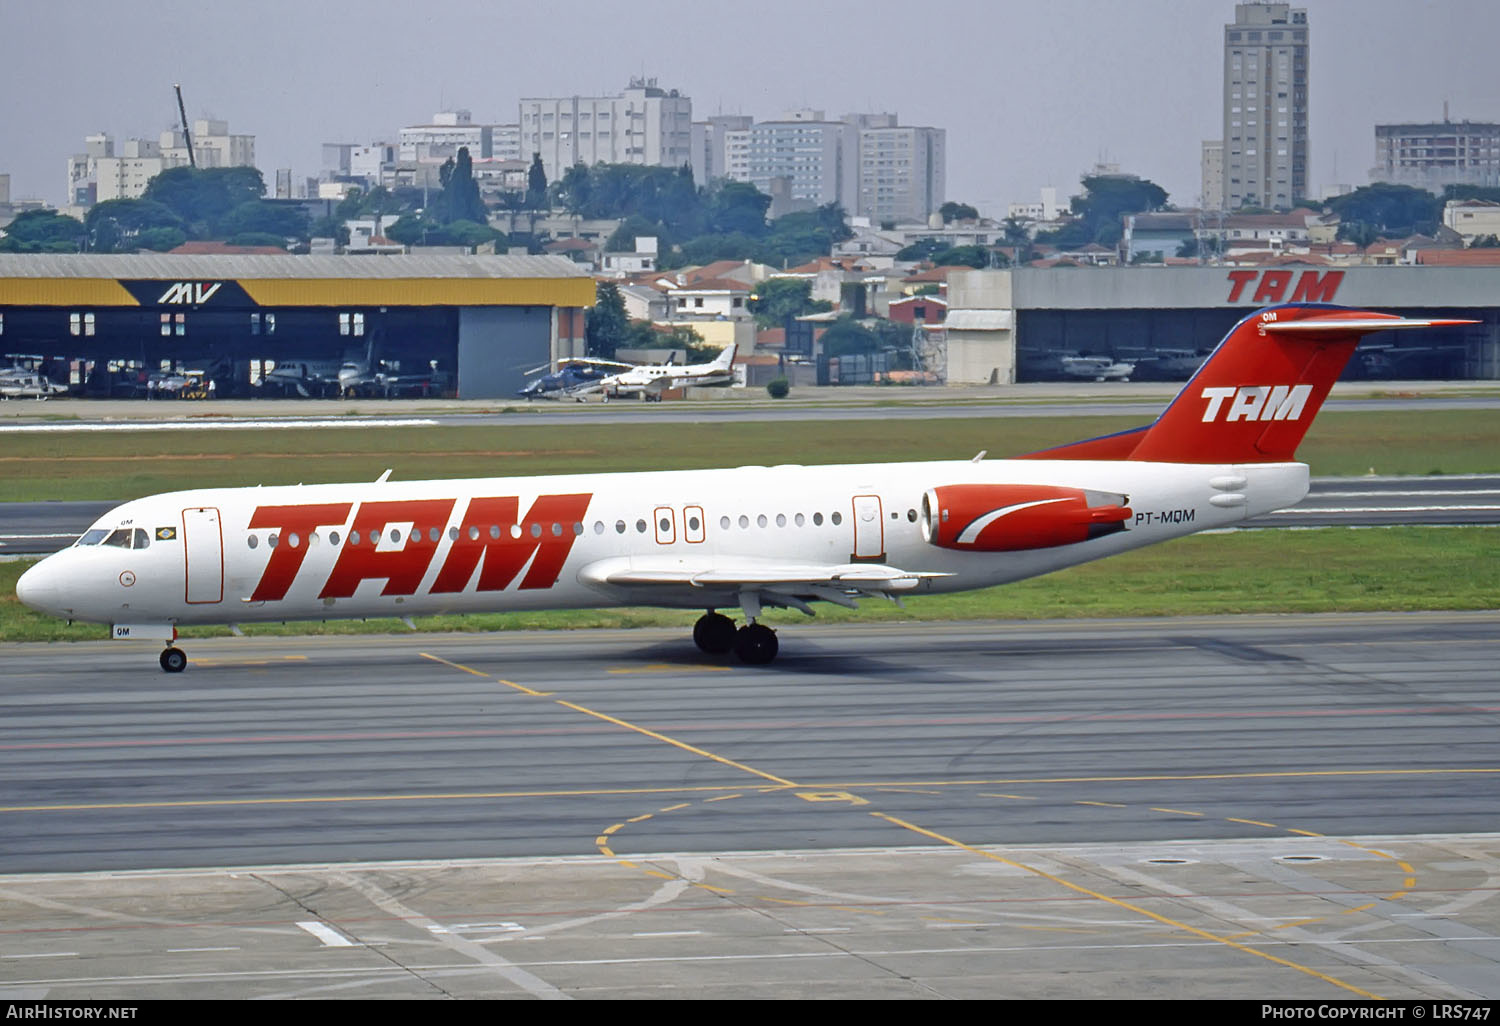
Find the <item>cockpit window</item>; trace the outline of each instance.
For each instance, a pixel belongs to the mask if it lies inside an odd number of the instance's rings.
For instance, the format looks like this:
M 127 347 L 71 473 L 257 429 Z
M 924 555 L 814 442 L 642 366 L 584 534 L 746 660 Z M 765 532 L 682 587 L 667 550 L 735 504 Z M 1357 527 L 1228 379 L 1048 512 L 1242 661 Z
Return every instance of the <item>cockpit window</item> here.
M 112 531 L 104 528 L 94 528 L 84 533 L 74 545 L 81 546 L 92 546 L 105 545 L 119 548 L 140 550 L 148 548 L 151 543 L 150 534 L 143 528 L 119 528 Z

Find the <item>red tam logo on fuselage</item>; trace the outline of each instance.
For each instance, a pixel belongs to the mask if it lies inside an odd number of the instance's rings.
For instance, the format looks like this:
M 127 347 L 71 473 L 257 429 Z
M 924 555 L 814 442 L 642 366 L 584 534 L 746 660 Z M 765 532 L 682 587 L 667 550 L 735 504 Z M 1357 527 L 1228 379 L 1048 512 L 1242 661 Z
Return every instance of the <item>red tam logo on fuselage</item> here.
M 458 500 L 452 499 L 369 501 L 361 503 L 318 598 L 348 598 L 364 580 L 385 580 L 382 596 L 415 594 L 443 542 L 451 543 L 430 590 L 434 593 L 462 592 L 477 575 L 476 591 L 505 590 L 530 563 L 520 589 L 547 589 L 553 587 L 577 537 L 592 494 L 540 495 L 523 516 L 519 515 L 519 497 L 473 498 L 459 521 L 444 531 Z M 353 502 L 258 507 L 250 519 L 249 528 L 275 531 L 275 545 L 250 600 L 273 601 L 284 599 L 307 555 L 311 533 L 318 528 L 341 527 L 347 522 Z
M 1329 271 L 1321 273 L 1315 270 L 1304 270 L 1299 273 L 1289 270 L 1232 270 L 1227 273 L 1231 286 L 1227 302 L 1232 303 L 1248 301 L 1258 306 L 1278 304 L 1283 302 L 1332 303 L 1344 277 L 1344 271 Z M 1289 297 L 1287 293 L 1295 276 L 1297 283 Z M 1248 287 L 1258 279 L 1260 284 L 1252 291 Z

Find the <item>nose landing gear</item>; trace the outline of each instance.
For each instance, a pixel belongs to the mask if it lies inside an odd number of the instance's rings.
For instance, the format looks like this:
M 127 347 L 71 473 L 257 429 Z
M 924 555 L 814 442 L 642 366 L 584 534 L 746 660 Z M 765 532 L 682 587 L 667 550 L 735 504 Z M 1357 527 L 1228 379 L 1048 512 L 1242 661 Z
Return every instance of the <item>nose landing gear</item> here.
M 160 664 L 163 671 L 170 673 L 180 673 L 185 669 L 187 662 L 186 654 L 180 649 L 173 646 L 169 646 L 163 650 L 160 656 Z

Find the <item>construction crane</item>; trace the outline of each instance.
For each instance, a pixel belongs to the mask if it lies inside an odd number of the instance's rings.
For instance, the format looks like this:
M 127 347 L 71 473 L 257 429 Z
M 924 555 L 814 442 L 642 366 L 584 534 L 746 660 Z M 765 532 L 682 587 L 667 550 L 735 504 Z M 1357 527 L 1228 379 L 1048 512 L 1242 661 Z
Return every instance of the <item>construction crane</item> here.
M 180 84 L 174 84 L 176 95 L 190 166 L 196 170 L 196 163 L 193 150 Z

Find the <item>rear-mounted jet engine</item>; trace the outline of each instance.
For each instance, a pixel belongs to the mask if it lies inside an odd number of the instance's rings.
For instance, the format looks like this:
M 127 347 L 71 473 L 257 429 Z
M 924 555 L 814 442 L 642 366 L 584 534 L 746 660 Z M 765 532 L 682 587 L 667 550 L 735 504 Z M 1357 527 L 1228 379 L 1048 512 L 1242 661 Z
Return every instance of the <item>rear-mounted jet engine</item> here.
M 1013 485 L 969 484 L 943 486 L 929 490 L 923 496 L 921 526 L 924 539 L 935 546 L 964 551 L 998 552 L 1046 548 L 1077 543 L 1125 530 L 1131 514 L 1127 495 L 1047 485 Z

